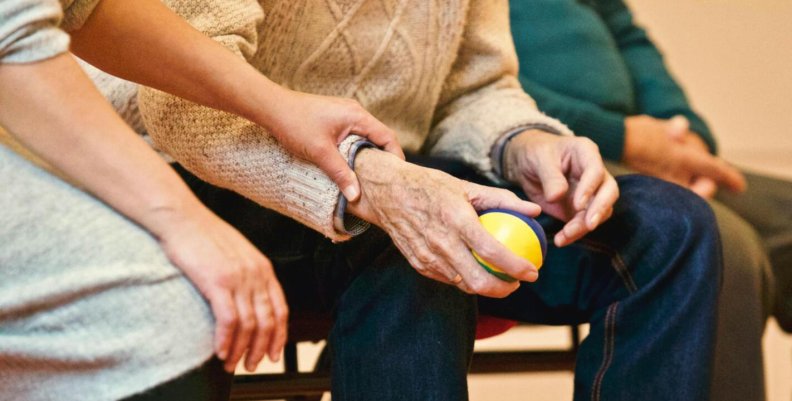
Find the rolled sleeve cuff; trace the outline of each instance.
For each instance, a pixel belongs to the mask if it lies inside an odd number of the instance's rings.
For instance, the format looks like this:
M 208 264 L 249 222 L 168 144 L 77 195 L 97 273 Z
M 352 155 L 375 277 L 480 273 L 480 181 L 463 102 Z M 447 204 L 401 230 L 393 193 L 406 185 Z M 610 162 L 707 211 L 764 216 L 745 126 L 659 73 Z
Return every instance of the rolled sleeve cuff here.
M 500 185 L 505 185 L 509 183 L 504 178 L 504 153 L 507 145 L 514 137 L 523 132 L 529 130 L 539 130 L 557 135 L 573 135 L 569 130 L 559 130 L 552 126 L 545 124 L 528 124 L 508 131 L 499 137 L 493 145 L 490 153 L 490 157 L 492 164 L 494 174 L 495 182 Z
M 334 213 L 333 224 L 336 231 L 346 236 L 355 236 L 364 232 L 370 227 L 370 223 L 353 215 L 345 213 L 349 202 L 340 191 L 336 208 Z M 348 151 L 348 166 L 354 170 L 354 163 L 358 152 L 363 149 L 368 148 L 377 148 L 377 146 L 371 142 L 366 140 L 359 140 L 351 144 Z

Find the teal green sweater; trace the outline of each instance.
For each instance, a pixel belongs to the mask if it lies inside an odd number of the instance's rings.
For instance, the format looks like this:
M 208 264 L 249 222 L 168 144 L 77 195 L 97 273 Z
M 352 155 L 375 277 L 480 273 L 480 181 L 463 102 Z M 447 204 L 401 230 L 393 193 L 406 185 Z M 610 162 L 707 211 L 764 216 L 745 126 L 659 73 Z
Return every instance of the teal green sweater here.
M 622 0 L 510 0 L 512 29 L 520 64 L 520 81 L 523 87 L 537 102 L 540 109 L 564 122 L 578 135 L 589 137 L 598 144 L 605 158 L 618 161 L 622 158 L 625 131 L 624 120 L 626 116 L 645 114 L 660 118 L 669 118 L 675 115 L 685 115 L 690 121 L 692 130 L 700 135 L 714 154 L 716 145 L 707 125 L 699 115 L 692 110 L 682 90 L 668 71 L 659 52 L 643 29 L 635 25 L 631 12 Z

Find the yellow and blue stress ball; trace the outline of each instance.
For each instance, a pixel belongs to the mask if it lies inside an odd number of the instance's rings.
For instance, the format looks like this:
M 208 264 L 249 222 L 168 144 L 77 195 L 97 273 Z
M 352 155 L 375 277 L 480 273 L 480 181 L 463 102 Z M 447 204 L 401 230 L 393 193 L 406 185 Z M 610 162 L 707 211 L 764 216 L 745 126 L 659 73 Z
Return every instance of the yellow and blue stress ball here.
M 547 240 L 543 229 L 539 223 L 532 218 L 510 210 L 502 209 L 489 209 L 480 213 L 479 218 L 481 223 L 488 232 L 515 254 L 528 260 L 538 269 L 542 266 L 547 252 Z M 490 273 L 503 280 L 511 282 L 516 281 L 497 267 L 484 260 L 474 250 L 473 255 L 481 266 Z

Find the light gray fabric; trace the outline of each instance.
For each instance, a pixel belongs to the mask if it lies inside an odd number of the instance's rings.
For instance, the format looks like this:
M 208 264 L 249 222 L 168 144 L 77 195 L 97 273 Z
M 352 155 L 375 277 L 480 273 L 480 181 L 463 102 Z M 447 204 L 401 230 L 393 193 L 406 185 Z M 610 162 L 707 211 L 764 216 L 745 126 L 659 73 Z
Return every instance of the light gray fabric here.
M 724 272 L 719 302 L 716 351 L 711 400 L 724 401 L 765 400 L 765 392 L 762 339 L 774 292 L 773 275 L 769 261 L 761 240 L 754 228 L 731 209 L 714 200 L 709 202 L 716 216 L 722 243 Z M 609 171 L 615 175 L 635 173 L 621 164 L 607 163 Z
M 69 36 L 64 32 L 79 29 L 90 15 L 99 0 L 0 0 L 0 63 L 30 63 L 50 58 L 67 51 L 69 44 Z
M 61 401 L 114 400 L 128 396 L 169 380 L 204 363 L 212 354 L 213 319 L 205 301 L 179 270 L 170 264 L 155 240 L 146 232 L 97 200 L 38 168 L 5 147 L 0 146 L 0 400 Z
M 0 63 L 27 63 L 45 59 L 67 51 L 69 42 L 69 37 L 59 26 L 63 18 L 62 5 L 56 0 L 0 0 Z

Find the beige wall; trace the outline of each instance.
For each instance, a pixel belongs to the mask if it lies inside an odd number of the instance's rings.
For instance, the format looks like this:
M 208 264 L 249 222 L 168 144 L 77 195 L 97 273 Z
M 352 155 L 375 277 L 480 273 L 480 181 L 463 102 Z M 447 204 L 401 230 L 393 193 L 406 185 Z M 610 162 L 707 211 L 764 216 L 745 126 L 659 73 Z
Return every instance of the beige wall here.
M 792 177 L 792 0 L 690 0 L 669 2 L 661 0 L 628 0 L 640 23 L 644 25 L 664 53 L 673 72 L 686 88 L 693 103 L 710 122 L 721 146 L 721 154 L 729 160 L 750 167 Z

